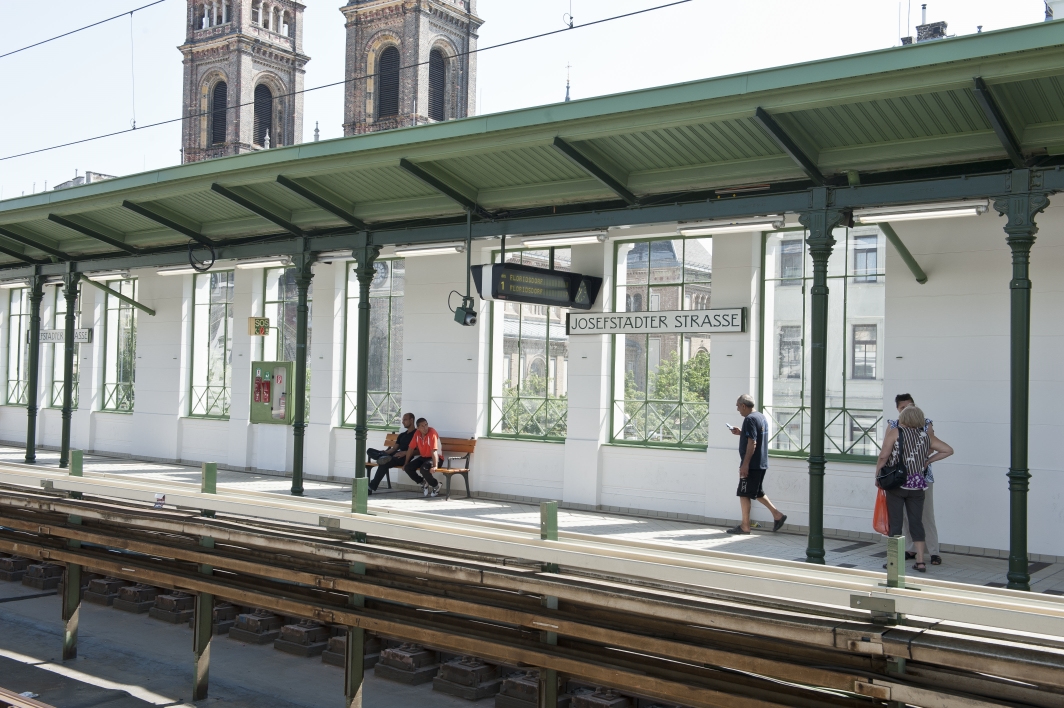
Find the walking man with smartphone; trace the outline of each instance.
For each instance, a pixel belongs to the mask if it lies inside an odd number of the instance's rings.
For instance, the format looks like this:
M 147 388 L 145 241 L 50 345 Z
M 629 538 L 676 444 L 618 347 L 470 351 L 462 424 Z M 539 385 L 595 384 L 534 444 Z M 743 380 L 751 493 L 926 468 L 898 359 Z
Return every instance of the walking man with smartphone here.
M 763 491 L 763 482 L 768 468 L 768 425 L 766 417 L 754 409 L 755 402 L 752 396 L 745 394 L 737 399 L 736 409 L 744 419 L 741 428 L 727 425 L 733 434 L 740 437 L 739 450 L 741 460 L 737 493 L 741 503 L 742 521 L 738 526 L 727 530 L 728 534 L 750 535 L 751 531 L 751 502 L 755 499 L 761 503 L 771 512 L 774 519 L 773 532 L 778 531 L 787 520 L 787 516 L 779 511 L 772 503 Z

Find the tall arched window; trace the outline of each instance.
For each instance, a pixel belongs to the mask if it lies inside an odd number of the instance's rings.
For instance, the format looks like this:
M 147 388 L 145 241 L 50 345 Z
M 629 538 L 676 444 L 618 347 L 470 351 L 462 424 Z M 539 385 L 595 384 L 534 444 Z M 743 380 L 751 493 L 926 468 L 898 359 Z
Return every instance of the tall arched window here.
M 437 121 L 445 120 L 446 71 L 445 60 L 442 50 L 434 49 L 430 52 L 429 63 L 429 94 L 428 115 L 430 119 Z
M 255 87 L 254 100 L 254 117 L 253 140 L 255 145 L 266 147 L 266 137 L 268 133 L 271 138 L 271 146 L 275 142 L 273 126 L 273 96 L 269 87 L 264 84 L 260 84 Z
M 211 96 L 210 118 L 211 124 L 210 132 L 212 145 L 222 144 L 226 142 L 227 124 L 227 113 L 228 93 L 226 81 L 219 81 L 214 87 Z
M 399 115 L 400 57 L 399 50 L 394 46 L 389 46 L 381 52 L 378 64 L 378 119 Z

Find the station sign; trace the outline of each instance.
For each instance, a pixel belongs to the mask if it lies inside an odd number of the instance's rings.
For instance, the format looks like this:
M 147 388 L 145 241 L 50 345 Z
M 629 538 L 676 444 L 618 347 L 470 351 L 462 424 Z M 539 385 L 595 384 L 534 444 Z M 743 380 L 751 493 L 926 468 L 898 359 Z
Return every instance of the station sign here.
M 589 310 L 595 303 L 603 282 L 601 278 L 569 272 L 508 263 L 472 266 L 471 271 L 478 292 L 483 300 L 496 300 Z
M 56 343 L 61 344 L 65 343 L 65 329 L 46 329 L 40 331 L 40 337 L 39 341 L 42 343 Z M 85 329 L 74 329 L 74 342 L 79 344 L 86 343 L 92 343 L 92 337 L 93 331 L 90 327 Z M 29 335 L 27 332 L 27 340 Z
M 739 308 L 700 310 L 607 313 L 582 314 L 568 312 L 566 322 L 567 335 L 632 334 L 741 333 L 746 331 L 747 307 Z

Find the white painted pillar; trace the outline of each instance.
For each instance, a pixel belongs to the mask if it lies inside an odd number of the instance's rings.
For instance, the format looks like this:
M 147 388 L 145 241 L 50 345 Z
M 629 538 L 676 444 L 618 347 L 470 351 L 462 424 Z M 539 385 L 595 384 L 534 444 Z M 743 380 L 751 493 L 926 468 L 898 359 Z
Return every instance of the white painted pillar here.
M 93 287 L 82 283 L 79 292 L 79 299 L 81 315 L 79 327 L 93 329 L 93 342 L 89 344 L 81 344 L 78 348 L 78 389 L 77 393 L 78 407 L 72 412 L 71 423 L 71 447 L 75 449 L 90 450 L 94 449 L 93 427 L 93 411 L 98 410 L 100 403 L 100 372 L 98 366 L 102 350 L 104 332 L 101 306 L 105 295 Z M 54 354 L 61 355 L 62 349 L 56 345 Z M 63 289 L 59 285 L 58 290 L 61 298 Z
M 747 332 L 742 334 L 715 334 L 711 340 L 711 378 L 707 473 L 703 480 L 706 503 L 705 517 L 736 519 L 740 516 L 739 502 L 732 491 L 738 483 L 738 438 L 725 428 L 725 424 L 741 425 L 741 418 L 735 408 L 736 399 L 747 392 L 758 399 L 759 315 L 761 233 L 716 234 L 713 238 L 713 260 L 711 308 L 748 307 Z M 753 516 L 763 521 L 772 517 L 757 503 Z
M 261 357 L 262 337 L 252 337 L 247 331 L 247 317 L 262 315 L 262 271 L 258 269 L 238 269 L 234 271 L 233 322 L 230 414 L 228 424 L 228 448 L 227 465 L 239 469 L 251 467 L 251 426 L 249 422 L 250 409 L 251 363 Z
M 609 335 L 580 335 L 569 338 L 569 359 L 567 375 L 568 399 L 568 422 L 564 461 L 562 502 L 595 507 L 600 504 L 603 471 L 601 449 L 608 439 L 610 414 L 610 363 L 611 339 Z M 596 245 L 572 246 L 572 271 L 604 278 L 602 289 L 592 311 L 603 312 L 612 310 L 613 272 L 613 244 Z
M 305 451 L 304 466 L 305 474 L 324 477 L 332 475 L 335 446 L 333 428 L 341 425 L 341 405 L 343 398 L 343 350 L 345 279 L 345 259 L 338 259 L 332 263 L 318 263 L 313 266 L 313 303 L 311 309 L 312 336 L 308 359 L 310 390 L 309 419 L 305 437 Z
M 191 296 L 191 278 L 157 276 L 153 269 L 133 273 L 138 280 L 135 299 L 156 311 L 155 317 L 138 311 L 136 315 L 137 326 L 135 372 L 136 379 L 131 452 L 134 456 L 171 460 L 179 458 L 179 418 L 182 414 L 181 406 L 188 398 L 181 393 L 187 388 L 188 376 L 184 353 L 187 349 L 190 332 L 190 313 L 185 304 Z

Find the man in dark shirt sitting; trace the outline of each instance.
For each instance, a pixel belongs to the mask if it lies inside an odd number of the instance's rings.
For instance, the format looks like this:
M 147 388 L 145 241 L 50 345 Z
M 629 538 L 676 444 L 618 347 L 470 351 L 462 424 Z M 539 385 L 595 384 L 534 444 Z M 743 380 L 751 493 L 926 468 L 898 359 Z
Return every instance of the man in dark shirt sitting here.
M 398 434 L 396 444 L 381 452 L 377 460 L 378 465 L 373 479 L 369 485 L 369 493 L 373 494 L 390 469 L 397 468 L 403 468 L 407 461 L 410 443 L 416 431 L 414 414 L 407 413 L 401 418 L 405 431 Z M 415 478 L 414 481 L 421 482 L 421 480 Z M 370 451 L 372 457 L 374 451 Z
M 787 516 L 781 513 L 765 495 L 762 487 L 768 465 L 768 423 L 766 417 L 754 409 L 754 399 L 748 393 L 737 399 L 736 409 L 744 419 L 741 429 L 728 425 L 734 435 L 740 436 L 739 452 L 741 457 L 737 495 L 741 501 L 742 520 L 739 525 L 728 530 L 727 533 L 745 535 L 750 534 L 751 526 L 750 516 L 752 500 L 756 499 L 768 508 L 774 518 L 773 531 L 777 531 L 786 523 Z

